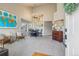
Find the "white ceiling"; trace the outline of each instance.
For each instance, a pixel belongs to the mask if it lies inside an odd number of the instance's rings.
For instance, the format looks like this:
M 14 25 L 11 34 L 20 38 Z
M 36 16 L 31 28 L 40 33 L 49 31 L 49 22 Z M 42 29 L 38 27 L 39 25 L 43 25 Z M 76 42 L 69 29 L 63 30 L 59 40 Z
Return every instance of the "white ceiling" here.
M 20 3 L 20 5 L 25 6 L 31 7 L 35 7 L 45 5 L 52 4 L 56 4 L 54 3 Z

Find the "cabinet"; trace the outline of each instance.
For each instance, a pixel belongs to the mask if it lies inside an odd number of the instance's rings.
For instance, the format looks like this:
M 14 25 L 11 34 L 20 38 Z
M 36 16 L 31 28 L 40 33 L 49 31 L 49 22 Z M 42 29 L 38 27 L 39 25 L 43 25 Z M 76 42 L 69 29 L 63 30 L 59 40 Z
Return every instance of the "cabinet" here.
M 62 42 L 63 40 L 63 31 L 52 31 L 52 39 L 57 41 Z

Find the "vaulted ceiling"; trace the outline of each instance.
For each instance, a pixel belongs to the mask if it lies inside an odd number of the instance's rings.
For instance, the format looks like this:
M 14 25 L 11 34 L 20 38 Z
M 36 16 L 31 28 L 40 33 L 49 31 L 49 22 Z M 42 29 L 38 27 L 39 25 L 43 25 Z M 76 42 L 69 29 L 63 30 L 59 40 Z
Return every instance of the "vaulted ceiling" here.
M 46 5 L 53 4 L 51 5 L 56 5 L 56 3 L 20 3 L 20 5 L 25 6 L 32 7 L 36 7 Z

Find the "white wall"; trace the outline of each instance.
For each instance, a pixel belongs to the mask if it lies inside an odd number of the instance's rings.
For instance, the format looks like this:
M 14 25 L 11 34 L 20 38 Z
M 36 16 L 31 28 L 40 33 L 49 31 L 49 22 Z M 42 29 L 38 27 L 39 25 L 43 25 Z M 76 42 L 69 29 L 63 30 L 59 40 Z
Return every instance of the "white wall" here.
M 66 20 L 65 18 L 66 22 L 67 34 L 67 38 L 66 42 L 67 46 L 66 51 L 66 55 L 73 56 L 79 56 L 79 25 L 78 27 L 79 23 L 79 6 L 78 9 L 71 15 L 66 14 L 65 16 Z
M 20 22 L 21 18 L 23 18 L 27 20 L 31 20 L 31 14 L 32 16 L 31 12 L 32 14 L 32 9 L 28 7 L 21 6 L 17 4 L 11 4 L 7 3 L 9 4 L 0 4 L 0 10 L 6 10 L 11 13 L 17 16 L 17 20 L 16 18 L 17 24 L 17 28 L 13 29 L 9 28 L 10 29 L 0 29 L 0 33 L 5 32 L 3 33 L 10 32 L 16 32 L 16 29 L 20 26 L 21 20 Z

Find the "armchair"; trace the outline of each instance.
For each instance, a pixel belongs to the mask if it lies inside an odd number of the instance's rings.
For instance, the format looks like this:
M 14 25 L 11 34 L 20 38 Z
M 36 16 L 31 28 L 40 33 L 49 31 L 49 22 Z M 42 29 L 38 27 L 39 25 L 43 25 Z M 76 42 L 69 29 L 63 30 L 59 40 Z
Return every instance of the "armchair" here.
M 24 33 L 18 32 L 16 33 L 16 37 L 17 41 L 19 39 L 24 39 L 26 37 L 22 34 Z

